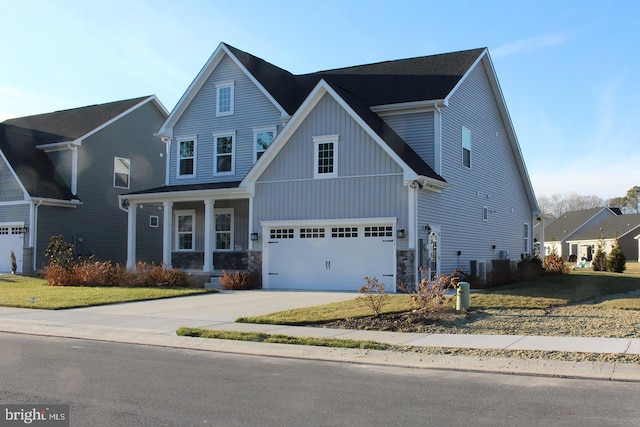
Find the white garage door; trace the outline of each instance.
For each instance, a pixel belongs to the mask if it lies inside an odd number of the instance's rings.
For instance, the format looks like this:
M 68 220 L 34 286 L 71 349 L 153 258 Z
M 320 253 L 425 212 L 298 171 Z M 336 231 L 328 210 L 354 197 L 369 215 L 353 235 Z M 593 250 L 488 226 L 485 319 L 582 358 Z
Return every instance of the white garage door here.
M 14 254 L 15 254 L 17 266 L 17 272 L 21 274 L 22 270 L 23 237 L 21 225 L 0 225 L 0 273 L 6 273 L 11 272 L 11 261 L 10 254 L 13 249 Z
M 375 277 L 390 291 L 395 291 L 396 252 L 395 247 L 395 227 L 391 225 L 350 225 L 341 224 L 337 225 L 307 226 L 276 226 L 264 227 L 266 260 L 265 288 L 278 289 L 345 290 L 359 290 L 365 283 L 364 276 Z

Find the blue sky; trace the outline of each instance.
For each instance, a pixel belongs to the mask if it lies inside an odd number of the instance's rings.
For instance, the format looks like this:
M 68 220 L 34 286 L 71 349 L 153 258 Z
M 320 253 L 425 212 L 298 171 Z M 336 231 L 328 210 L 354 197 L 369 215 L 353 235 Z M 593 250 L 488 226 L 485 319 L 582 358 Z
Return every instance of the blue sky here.
M 491 1 L 430 1 L 330 0 L 326 1 L 102 0 L 0 0 L 1 11 L 0 40 L 3 58 L 0 64 L 0 120 L 153 94 L 171 111 L 221 40 L 297 74 L 325 69 L 488 46 L 535 190 L 538 195 L 574 192 L 608 198 L 624 195 L 629 188 L 640 184 L 640 81 L 638 74 L 640 67 L 640 2 L 619 0 L 593 1 Z

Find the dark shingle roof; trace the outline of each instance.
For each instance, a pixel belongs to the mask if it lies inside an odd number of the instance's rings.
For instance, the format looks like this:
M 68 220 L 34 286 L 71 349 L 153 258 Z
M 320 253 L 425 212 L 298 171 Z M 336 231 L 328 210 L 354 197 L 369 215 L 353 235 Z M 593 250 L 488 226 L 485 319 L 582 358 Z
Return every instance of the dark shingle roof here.
M 59 135 L 65 137 L 60 140 L 55 142 L 60 142 L 74 140 L 83 136 L 121 114 L 149 97 L 147 96 L 132 99 L 82 107 L 78 108 L 58 111 L 54 112 L 6 120 L 4 123 L 38 131 Z
M 589 229 L 577 234 L 568 239 L 572 241 L 577 240 L 598 240 L 601 236 L 605 239 L 611 239 L 616 237 L 622 237 L 628 233 L 640 234 L 640 214 L 626 214 L 624 215 L 617 215 L 606 219 Z
M 186 191 L 193 191 L 208 190 L 221 189 L 238 188 L 242 181 L 230 181 L 228 182 L 218 182 L 195 184 L 189 184 L 169 186 L 165 186 L 123 194 L 126 195 L 152 194 L 159 193 L 175 192 Z
M 46 153 L 36 147 L 40 145 L 72 141 L 85 135 L 108 122 L 141 102 L 150 96 L 101 104 L 6 120 L 0 124 L 0 148 L 7 158 L 9 163 L 30 195 L 30 196 L 63 200 L 77 200 L 56 170 Z
M 343 68 L 321 71 L 315 73 L 296 75 L 231 46 L 224 44 L 229 50 L 289 114 L 293 115 L 316 85 L 322 80 L 326 81 L 352 108 L 416 173 L 445 182 L 424 160 L 381 119 L 369 109 L 373 106 L 410 102 L 440 100 L 447 97 L 485 50 L 484 48 L 413 58 L 389 61 Z
M 544 228 L 545 239 L 549 241 L 563 241 L 601 211 L 607 208 L 600 207 L 592 208 L 567 212 L 555 219 Z
M 56 171 L 47 154 L 35 147 L 42 144 L 61 141 L 61 136 L 37 131 L 7 124 L 0 122 L 0 149 L 24 186 L 30 196 L 63 200 L 69 200 L 78 199 L 72 193 L 61 177 Z

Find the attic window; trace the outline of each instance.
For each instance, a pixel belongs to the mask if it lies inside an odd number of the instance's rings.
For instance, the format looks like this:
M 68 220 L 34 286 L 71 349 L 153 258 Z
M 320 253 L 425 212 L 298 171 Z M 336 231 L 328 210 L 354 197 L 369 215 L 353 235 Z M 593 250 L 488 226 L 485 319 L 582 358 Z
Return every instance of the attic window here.
M 216 116 L 234 115 L 234 81 L 227 81 L 229 82 L 216 83 Z
M 315 145 L 314 158 L 315 167 L 314 172 L 314 178 L 332 178 L 337 177 L 337 146 L 339 135 L 326 135 L 324 136 L 317 136 L 313 137 L 314 147 Z

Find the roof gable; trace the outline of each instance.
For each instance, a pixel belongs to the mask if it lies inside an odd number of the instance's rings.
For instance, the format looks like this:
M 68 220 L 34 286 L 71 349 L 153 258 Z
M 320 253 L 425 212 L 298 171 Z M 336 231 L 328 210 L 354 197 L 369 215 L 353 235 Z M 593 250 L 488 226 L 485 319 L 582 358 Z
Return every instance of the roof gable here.
M 552 241 L 550 240 L 564 241 L 591 220 L 604 211 L 607 211 L 607 208 L 602 207 L 596 208 L 585 209 L 567 212 L 555 219 L 546 226 L 544 231 L 547 240 Z M 613 216 L 613 211 L 609 213 Z
M 438 190 L 447 187 L 446 181 L 438 175 L 379 117 L 353 99 L 348 102 L 337 92 L 339 91 L 344 95 L 344 91 L 334 88 L 327 82 L 321 80 L 273 142 L 262 157 L 258 161 L 244 179 L 241 184 L 246 187 L 257 181 L 266 168 L 277 155 L 297 129 L 313 110 L 325 94 L 331 96 L 383 149 L 390 156 L 403 168 L 406 180 L 422 179 L 424 185 Z M 357 108 L 368 119 L 366 120 L 356 110 Z M 404 160 L 409 159 L 411 164 Z

